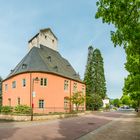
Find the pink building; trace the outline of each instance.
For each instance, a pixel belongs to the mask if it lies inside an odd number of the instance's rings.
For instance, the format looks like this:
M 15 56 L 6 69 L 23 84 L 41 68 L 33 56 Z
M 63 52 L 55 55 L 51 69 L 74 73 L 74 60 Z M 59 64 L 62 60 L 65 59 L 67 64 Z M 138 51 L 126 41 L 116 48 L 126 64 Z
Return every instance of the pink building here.
M 57 46 L 58 42 L 57 38 L 49 28 L 42 30 L 37 34 L 28 42 L 29 52 L 11 72 L 8 76 L 3 82 L 3 105 L 15 106 L 19 104 L 26 105 L 30 106 L 34 108 L 34 112 L 40 113 L 57 112 L 61 112 L 68 111 L 74 107 L 67 99 L 67 97 L 71 97 L 74 92 L 81 91 L 85 96 L 85 85 L 80 79 L 79 75 L 75 71 L 71 65 L 66 59 L 61 56 L 57 50 Z M 83 104 L 81 109 L 85 109 L 85 104 Z

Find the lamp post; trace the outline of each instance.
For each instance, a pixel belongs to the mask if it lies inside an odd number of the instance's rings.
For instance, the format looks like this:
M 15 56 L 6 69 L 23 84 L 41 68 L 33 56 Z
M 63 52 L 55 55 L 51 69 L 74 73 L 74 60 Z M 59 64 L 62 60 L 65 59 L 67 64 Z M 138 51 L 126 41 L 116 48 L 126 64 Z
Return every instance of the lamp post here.
M 33 78 L 32 83 L 32 91 L 31 95 L 32 93 L 31 98 L 31 104 L 32 102 L 31 107 L 31 121 L 33 121 L 33 114 L 34 104 L 33 99 L 35 96 L 34 86 L 34 82 L 38 82 L 39 80 L 39 78 L 37 77 L 35 78 Z

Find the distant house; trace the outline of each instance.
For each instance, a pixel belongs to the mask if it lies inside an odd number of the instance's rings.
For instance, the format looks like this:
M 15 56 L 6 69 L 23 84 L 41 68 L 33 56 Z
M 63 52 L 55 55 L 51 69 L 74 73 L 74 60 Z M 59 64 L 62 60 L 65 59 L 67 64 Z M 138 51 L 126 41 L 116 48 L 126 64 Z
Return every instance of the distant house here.
M 85 84 L 81 80 L 79 76 L 68 61 L 60 55 L 57 48 L 58 40 L 50 28 L 48 28 L 39 31 L 28 43 L 29 51 L 27 54 L 20 62 L 11 72 L 8 76 L 3 82 L 3 105 L 15 106 L 21 104 L 25 104 L 34 108 L 34 112 L 40 113 L 49 112 L 62 112 L 71 110 L 74 106 L 68 101 L 68 97 L 72 96 L 74 92 L 78 91 L 82 91 L 85 96 Z M 85 103 L 81 108 L 85 109 Z
M 106 105 L 109 105 L 109 98 L 106 97 L 103 101 L 103 107 L 106 107 Z

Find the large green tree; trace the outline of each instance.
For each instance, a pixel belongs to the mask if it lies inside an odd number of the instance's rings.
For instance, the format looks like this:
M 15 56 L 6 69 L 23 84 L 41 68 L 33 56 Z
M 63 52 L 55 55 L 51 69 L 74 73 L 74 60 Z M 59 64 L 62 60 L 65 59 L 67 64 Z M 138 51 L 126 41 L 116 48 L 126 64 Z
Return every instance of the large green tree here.
M 84 81 L 86 85 L 86 103 L 87 109 L 92 107 L 91 106 L 89 99 L 90 97 L 93 93 L 93 70 L 92 66 L 93 68 L 93 63 L 92 59 L 93 55 L 93 47 L 91 46 L 89 46 L 88 50 L 88 54 L 86 68 L 85 72 Z
M 93 65 L 93 94 L 97 94 L 101 96 L 102 99 L 104 99 L 106 95 L 106 84 L 104 72 L 104 66 L 103 59 L 101 55 L 101 53 L 99 49 L 95 49 L 93 53 L 93 59 L 92 57 Z
M 92 46 L 91 45 L 88 49 L 88 56 L 86 68 L 85 74 L 84 81 L 86 84 L 86 103 L 87 109 L 95 109 L 93 105 L 94 103 L 93 98 L 95 94 L 100 96 L 102 100 L 103 99 L 104 99 L 106 95 L 106 85 L 104 73 L 103 59 L 101 55 L 100 50 L 96 49 L 94 51 Z M 97 99 L 96 102 L 98 102 Z M 100 100 L 99 103 L 100 105 Z
M 129 107 L 132 103 L 132 102 L 129 96 L 128 95 L 124 95 L 121 97 L 121 101 L 123 105 L 128 105 Z
M 97 0 L 97 5 L 98 9 L 96 14 L 96 18 L 102 18 L 103 23 L 113 24 L 115 27 L 115 31 L 111 31 L 111 40 L 113 41 L 114 45 L 115 46 L 119 45 L 124 47 L 127 57 L 127 61 L 125 65 L 126 70 L 130 73 L 129 74 L 125 81 L 124 90 L 123 88 L 124 94 L 130 95 L 130 97 L 138 102 L 138 105 L 140 105 L 140 47 L 139 43 L 140 37 L 140 0 Z
M 113 105 L 116 107 L 120 107 L 120 105 L 121 101 L 117 98 L 113 100 Z

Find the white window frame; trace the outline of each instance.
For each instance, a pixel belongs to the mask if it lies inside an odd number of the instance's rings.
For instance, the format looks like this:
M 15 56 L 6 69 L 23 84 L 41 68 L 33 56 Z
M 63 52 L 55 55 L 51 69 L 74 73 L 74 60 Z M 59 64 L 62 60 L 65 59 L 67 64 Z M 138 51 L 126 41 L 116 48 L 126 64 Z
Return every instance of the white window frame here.
M 68 91 L 69 87 L 69 81 L 68 80 L 64 80 L 64 90 L 67 91 Z
M 40 109 L 44 108 L 45 106 L 45 101 L 42 99 L 39 100 L 39 104 L 38 104 Z
M 47 86 L 48 84 L 48 79 L 46 78 L 40 78 L 40 86 Z
M 22 87 L 26 87 L 26 79 L 24 79 L 26 78 L 22 79 Z
M 13 81 L 12 84 L 12 88 L 16 88 L 16 81 Z
M 9 90 L 8 89 L 8 84 L 5 84 L 5 91 Z
M 76 92 L 77 92 L 77 84 L 78 83 L 74 82 L 73 87 L 73 91 Z

